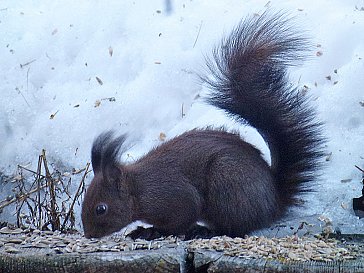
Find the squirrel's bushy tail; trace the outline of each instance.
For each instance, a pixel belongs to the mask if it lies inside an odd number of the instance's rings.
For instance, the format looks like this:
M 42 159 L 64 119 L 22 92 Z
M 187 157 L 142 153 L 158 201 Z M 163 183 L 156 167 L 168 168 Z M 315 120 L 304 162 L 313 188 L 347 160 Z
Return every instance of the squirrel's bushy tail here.
M 307 47 L 307 40 L 295 31 L 292 27 L 290 19 L 283 13 L 271 14 L 265 13 L 260 16 L 253 16 L 241 22 L 228 37 L 223 40 L 220 46 L 213 51 L 213 61 L 208 59 L 208 66 L 212 74 L 212 78 L 204 78 L 211 90 L 207 100 L 213 105 L 224 110 L 235 118 L 256 128 L 266 141 L 271 151 L 272 167 L 283 205 L 289 205 L 295 202 L 295 193 L 309 190 L 308 184 L 315 176 L 315 172 L 320 164 L 318 162 L 323 153 L 322 149 L 321 124 L 315 120 L 315 111 L 309 104 L 305 94 L 288 84 L 287 67 L 295 64 L 304 58 Z

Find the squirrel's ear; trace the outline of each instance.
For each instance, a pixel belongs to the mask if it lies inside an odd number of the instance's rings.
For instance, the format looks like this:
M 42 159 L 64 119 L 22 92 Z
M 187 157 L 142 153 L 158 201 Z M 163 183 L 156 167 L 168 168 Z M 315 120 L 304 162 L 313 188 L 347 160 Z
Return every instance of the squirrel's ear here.
M 124 166 L 109 165 L 108 164 L 103 171 L 103 182 L 109 188 L 111 188 L 115 190 L 120 194 L 125 194 L 129 195 L 130 193 L 130 182 L 127 178 L 127 175 L 123 167 Z
M 114 184 L 123 179 L 122 167 L 118 159 L 122 145 L 126 138 L 126 134 L 116 138 L 113 138 L 113 134 L 112 130 L 107 132 L 103 133 L 94 141 L 92 149 L 91 156 L 92 165 L 94 173 L 101 173 L 103 177 L 104 182 L 114 185 Z
M 91 152 L 91 161 L 94 174 L 101 171 L 101 165 L 103 154 L 105 147 L 109 144 L 111 139 L 112 139 L 113 133 L 112 131 L 108 131 L 101 134 L 94 140 Z
M 111 165 L 104 166 L 103 173 L 102 171 L 104 182 L 112 185 L 117 184 L 118 184 L 118 182 L 122 176 L 122 173 L 120 169 L 116 165 L 110 164 Z
M 102 154 L 101 166 L 102 172 L 105 182 L 110 183 L 114 185 L 116 183 L 117 188 L 121 184 L 117 182 L 123 180 L 123 173 L 119 161 L 120 150 L 125 140 L 125 135 L 123 135 L 110 141 L 105 147 Z

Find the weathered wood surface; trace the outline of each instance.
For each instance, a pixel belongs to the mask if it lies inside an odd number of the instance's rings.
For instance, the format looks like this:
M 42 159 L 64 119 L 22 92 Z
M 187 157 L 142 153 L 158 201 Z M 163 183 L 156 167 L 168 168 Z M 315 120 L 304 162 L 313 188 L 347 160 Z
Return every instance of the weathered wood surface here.
M 182 272 L 185 261 L 185 253 L 184 249 L 165 249 L 161 250 L 142 251 L 138 250 L 134 251 L 113 253 L 109 252 L 78 254 L 74 253 L 64 254 L 45 254 L 38 251 L 34 253 L 29 252 L 25 254 L 6 254 L 2 253 L 0 256 L 0 273 L 42 273 L 46 272 L 63 273 L 80 273 L 85 272 L 89 273 L 128 272 L 138 272 L 142 273 L 155 272 Z
M 198 251 L 186 254 L 184 248 L 179 249 L 139 250 L 134 251 L 113 253 L 107 252 L 80 254 L 73 253 L 67 254 L 45 254 L 41 251 L 37 251 L 19 254 L 6 254 L 2 253 L 0 256 L 0 273 L 41 273 L 45 272 L 66 273 L 80 273 L 85 272 L 89 273 L 124 272 L 140 272 L 144 273 L 153 272 L 212 272 L 216 273 L 221 272 L 268 273 L 353 273 L 364 272 L 364 264 L 362 260 L 327 262 L 287 262 L 271 261 L 263 259 L 248 259 L 226 256 L 221 253 L 212 251 Z
M 343 261 L 323 262 L 306 261 L 304 262 L 286 262 L 274 260 L 258 259 L 242 259 L 244 258 L 226 256 L 221 253 L 210 251 L 195 251 L 193 259 L 193 267 L 196 271 L 195 272 L 212 272 L 216 273 L 225 272 L 229 272 L 260 273 L 335 273 L 360 273 L 364 272 L 364 260 Z
M 68 236 L 60 234 L 35 233 L 21 233 L 9 235 L 0 235 L 0 273 L 24 273 L 53 272 L 57 273 L 130 272 L 142 273 L 153 272 L 182 272 L 191 273 L 214 272 L 277 273 L 292 272 L 315 273 L 364 273 L 364 241 L 360 238 L 341 238 L 334 247 L 323 241 L 301 240 L 290 237 L 273 246 L 286 253 L 273 258 L 265 253 L 266 259 L 258 255 L 261 248 L 272 249 L 271 240 L 262 238 L 249 239 L 223 237 L 209 240 L 182 241 L 175 238 L 158 239 L 153 241 L 115 239 L 89 240 L 81 236 Z M 295 261 L 291 259 L 299 258 L 297 252 L 298 248 L 310 244 L 321 244 L 327 247 L 316 249 L 322 251 L 322 259 L 326 259 L 324 253 L 334 253 L 336 258 L 324 261 Z M 249 244 L 258 250 L 253 251 Z M 243 251 L 248 251 L 248 256 L 241 257 L 247 254 Z M 311 248 L 300 248 L 304 251 Z M 343 240 L 347 243 L 339 243 Z M 336 251 L 336 247 L 341 251 Z M 276 248 L 273 252 L 277 253 Z

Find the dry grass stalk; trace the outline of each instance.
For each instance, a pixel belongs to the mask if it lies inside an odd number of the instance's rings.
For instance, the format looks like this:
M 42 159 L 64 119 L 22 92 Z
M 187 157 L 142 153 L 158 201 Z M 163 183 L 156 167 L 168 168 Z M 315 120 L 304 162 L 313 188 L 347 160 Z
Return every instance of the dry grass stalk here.
M 17 226 L 21 228 L 29 228 L 33 229 L 59 231 L 63 232 L 71 230 L 75 230 L 75 218 L 74 207 L 76 202 L 80 202 L 81 197 L 85 191 L 85 180 L 89 171 L 89 162 L 83 170 L 71 172 L 73 176 L 83 173 L 82 179 L 79 183 L 77 192 L 73 195 L 72 191 L 73 187 L 72 183 L 72 177 L 67 173 L 62 173 L 56 169 L 50 170 L 45 150 L 43 150 L 38 159 L 37 170 L 34 171 L 22 166 L 18 166 L 19 175 L 14 180 L 15 187 L 13 189 L 14 195 L 7 198 L 0 202 L 0 214 L 3 208 L 11 205 L 15 206 L 15 214 L 17 218 Z M 27 178 L 25 178 L 24 172 L 28 174 Z M 32 175 L 29 178 L 29 173 Z M 30 180 L 33 176 L 33 181 Z

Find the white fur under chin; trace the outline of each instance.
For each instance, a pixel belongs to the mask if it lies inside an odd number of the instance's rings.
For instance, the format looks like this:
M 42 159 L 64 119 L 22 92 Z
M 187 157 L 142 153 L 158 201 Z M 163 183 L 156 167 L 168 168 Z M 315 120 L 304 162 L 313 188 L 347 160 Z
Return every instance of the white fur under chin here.
M 125 239 L 128 235 L 139 227 L 148 228 L 150 228 L 154 226 L 148 223 L 138 220 L 131 223 L 119 231 L 115 232 L 112 234 L 105 237 L 117 238 L 121 238 Z M 202 221 L 197 221 L 196 224 L 207 228 L 209 227 L 208 224 Z
M 209 225 L 206 223 L 202 221 L 197 221 L 196 225 L 197 223 L 197 225 L 202 226 L 208 228 L 209 228 Z
M 148 228 L 152 227 L 154 226 L 145 222 L 141 221 L 138 220 L 131 223 L 119 231 L 112 233 L 114 234 L 109 235 L 109 237 L 114 237 L 112 238 L 119 237 L 126 238 L 131 232 L 135 230 L 139 227 Z

